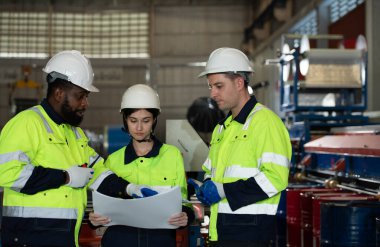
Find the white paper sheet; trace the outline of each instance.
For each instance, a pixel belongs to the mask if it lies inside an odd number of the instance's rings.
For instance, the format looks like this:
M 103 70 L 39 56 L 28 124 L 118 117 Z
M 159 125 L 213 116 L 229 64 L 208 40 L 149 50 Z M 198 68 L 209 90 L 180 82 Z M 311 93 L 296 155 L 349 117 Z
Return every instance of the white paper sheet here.
M 178 227 L 168 224 L 169 217 L 182 211 L 182 200 L 180 188 L 177 186 L 166 191 L 150 197 L 134 199 L 123 199 L 106 196 L 95 191 L 92 193 L 94 212 L 109 217 L 112 221 L 106 226 L 117 225 L 124 225 L 142 228 L 157 229 L 174 229 Z

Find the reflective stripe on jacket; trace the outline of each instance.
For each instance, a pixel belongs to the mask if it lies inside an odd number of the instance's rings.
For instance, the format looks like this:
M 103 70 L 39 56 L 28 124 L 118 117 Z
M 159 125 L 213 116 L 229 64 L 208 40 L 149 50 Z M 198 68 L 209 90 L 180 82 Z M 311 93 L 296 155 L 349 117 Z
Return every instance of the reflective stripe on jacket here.
M 35 167 L 39 167 L 64 170 L 74 165 L 89 164 L 100 156 L 88 145 L 88 139 L 81 128 L 72 126 L 68 124 L 56 124 L 48 115 L 43 107 L 39 105 L 21 112 L 9 121 L 1 132 L 0 141 L 0 186 L 4 187 L 3 214 L 7 221 L 19 226 L 24 225 L 32 219 L 40 220 L 47 224 L 55 221 L 63 222 L 67 220 L 66 229 L 60 229 L 55 232 L 57 240 L 61 238 L 60 233 L 68 235 L 66 231 L 71 231 L 70 238 L 71 242 L 67 242 L 67 246 L 78 245 L 78 236 L 84 212 L 87 202 L 87 195 L 86 188 L 76 189 L 66 186 L 40 191 L 32 194 L 20 193 L 31 177 Z M 20 229 L 8 229 L 16 236 L 12 236 L 21 245 L 37 245 L 44 240 L 39 224 L 29 224 L 27 232 Z M 95 172 L 92 182 L 96 180 L 102 172 L 106 170 L 103 164 L 103 159 L 99 158 L 94 166 Z M 3 222 L 2 231 L 6 231 L 9 226 Z M 47 238 L 53 241 L 54 235 Z M 76 226 L 70 228 L 73 221 Z
M 153 157 L 138 157 L 126 165 L 124 161 L 126 146 L 116 151 L 108 157 L 104 165 L 118 176 L 131 183 L 147 185 L 156 187 L 158 189 L 170 188 L 174 186 L 180 186 L 183 199 L 187 199 L 187 186 L 183 161 L 180 151 L 174 146 L 167 144 L 163 144 L 160 149 L 158 155 Z
M 214 129 L 208 158 L 203 165 L 203 169 L 206 173 L 204 178 L 210 178 L 214 181 L 226 184 L 233 183 L 239 180 L 247 180 L 251 178 L 253 182 L 258 185 L 261 190 L 257 192 L 262 199 L 250 204 L 232 210 L 230 204 L 239 199 L 229 197 L 225 188 L 226 196 L 229 200 L 225 198 L 218 203 L 211 205 L 211 211 L 209 231 L 211 241 L 218 241 L 217 225 L 216 227 L 218 213 L 228 214 L 265 215 L 274 215 L 276 214 L 280 196 L 280 192 L 286 188 L 288 181 L 289 164 L 291 156 L 291 146 L 288 132 L 280 118 L 271 111 L 258 102 L 251 111 L 243 124 L 233 120 L 231 115 L 224 121 L 223 125 L 219 125 Z
M 144 157 L 138 157 L 135 153 L 131 142 L 127 147 L 121 148 L 109 156 L 105 163 L 106 167 L 113 171 L 119 177 L 131 183 L 151 186 L 154 189 L 158 191 L 171 188 L 178 185 L 181 189 L 182 198 L 187 200 L 187 186 L 183 161 L 182 155 L 178 149 L 172 145 L 164 144 L 155 139 L 153 149 Z M 127 242 L 131 246 L 175 246 L 176 242 L 175 235 L 175 230 L 171 229 L 145 229 L 126 226 L 109 226 L 103 236 L 101 246 L 120 246 Z M 192 209 L 191 204 L 186 203 L 185 206 Z

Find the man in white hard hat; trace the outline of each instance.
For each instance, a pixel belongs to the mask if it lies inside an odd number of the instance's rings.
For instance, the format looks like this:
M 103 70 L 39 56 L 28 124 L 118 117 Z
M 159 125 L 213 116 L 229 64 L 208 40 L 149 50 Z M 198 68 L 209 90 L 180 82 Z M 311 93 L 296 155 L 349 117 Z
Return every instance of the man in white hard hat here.
M 211 212 L 209 230 L 209 238 L 211 246 L 272 246 L 276 237 L 275 226 L 276 214 L 281 192 L 287 187 L 288 182 L 289 164 L 291 157 L 291 146 L 288 132 L 280 118 L 270 110 L 258 102 L 254 96 L 250 96 L 248 89 L 249 77 L 253 71 L 250 61 L 244 53 L 234 48 L 220 48 L 213 51 L 209 58 L 205 69 L 198 77 L 207 77 L 211 97 L 216 101 L 220 109 L 229 112 L 226 118 L 217 125 L 213 132 L 208 158 L 204 163 L 205 179 L 202 184 L 196 184 L 194 180 L 188 181 L 196 187 L 196 195 L 201 202 L 210 207 Z
M 0 186 L 4 188 L 3 215 L 1 230 L 1 246 L 60 246 L 65 247 L 78 246 L 78 236 L 87 201 L 86 187 L 90 184 L 100 185 L 105 176 L 103 172 L 107 171 L 103 165 L 103 160 L 88 144 L 88 140 L 83 130 L 79 127 L 88 106 L 88 93 L 100 91 L 93 84 L 93 71 L 89 60 L 78 51 L 64 51 L 57 54 L 50 59 L 43 70 L 47 75 L 47 96 L 41 104 L 21 112 L 11 119 L 2 130 L 0 137 Z

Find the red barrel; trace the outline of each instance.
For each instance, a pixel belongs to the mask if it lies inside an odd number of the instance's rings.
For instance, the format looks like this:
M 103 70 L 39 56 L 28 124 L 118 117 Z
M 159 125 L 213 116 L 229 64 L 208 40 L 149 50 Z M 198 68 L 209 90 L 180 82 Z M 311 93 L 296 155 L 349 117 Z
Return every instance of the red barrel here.
M 313 230 L 312 228 L 313 236 L 313 245 L 311 246 L 317 247 L 321 246 L 320 245 L 320 230 L 321 228 L 320 223 L 321 213 L 320 211 L 321 203 L 325 202 L 338 201 L 346 201 L 375 200 L 376 198 L 372 196 L 368 195 L 352 193 L 345 193 L 341 194 L 337 194 L 333 195 L 329 194 L 316 194 L 312 196 L 312 211 L 313 217 L 312 224 Z
M 300 193 L 305 192 L 325 192 L 340 191 L 340 189 L 332 189 L 320 187 L 304 187 L 298 186 L 300 187 L 290 187 L 287 189 L 286 202 L 286 209 L 287 217 L 286 215 L 287 225 L 287 247 L 302 247 L 301 234 L 301 214 L 300 197 Z

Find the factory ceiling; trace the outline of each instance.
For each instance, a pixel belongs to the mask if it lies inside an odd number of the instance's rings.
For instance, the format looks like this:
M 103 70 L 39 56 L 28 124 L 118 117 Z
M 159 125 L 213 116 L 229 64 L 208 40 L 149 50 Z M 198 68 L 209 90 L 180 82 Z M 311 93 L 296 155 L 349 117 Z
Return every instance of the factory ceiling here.
M 145 8 L 155 6 L 208 6 L 243 5 L 241 4 L 251 5 L 256 2 L 261 2 L 258 0 L 2 0 L 0 3 L 0 10 L 29 11 L 34 11 L 45 10 L 49 7 L 63 11 L 73 12 L 78 11 L 82 11 L 116 10 L 132 8 Z
M 304 13 L 308 13 L 303 8 L 308 5 L 308 12 L 324 0 L 312 0 L 308 1 L 298 0 L 0 0 L 0 11 L 35 12 L 44 11 L 42 12 L 91 13 L 99 13 L 112 11 L 145 10 L 152 10 L 156 7 L 176 7 L 187 6 L 192 7 L 205 6 L 230 6 L 243 5 L 250 9 L 251 22 L 247 24 L 242 38 L 244 45 L 243 50 L 248 54 L 252 54 L 252 48 L 260 46 L 264 47 L 267 45 L 265 41 L 277 38 L 279 34 L 285 31 L 293 22 L 302 17 L 297 14 Z

